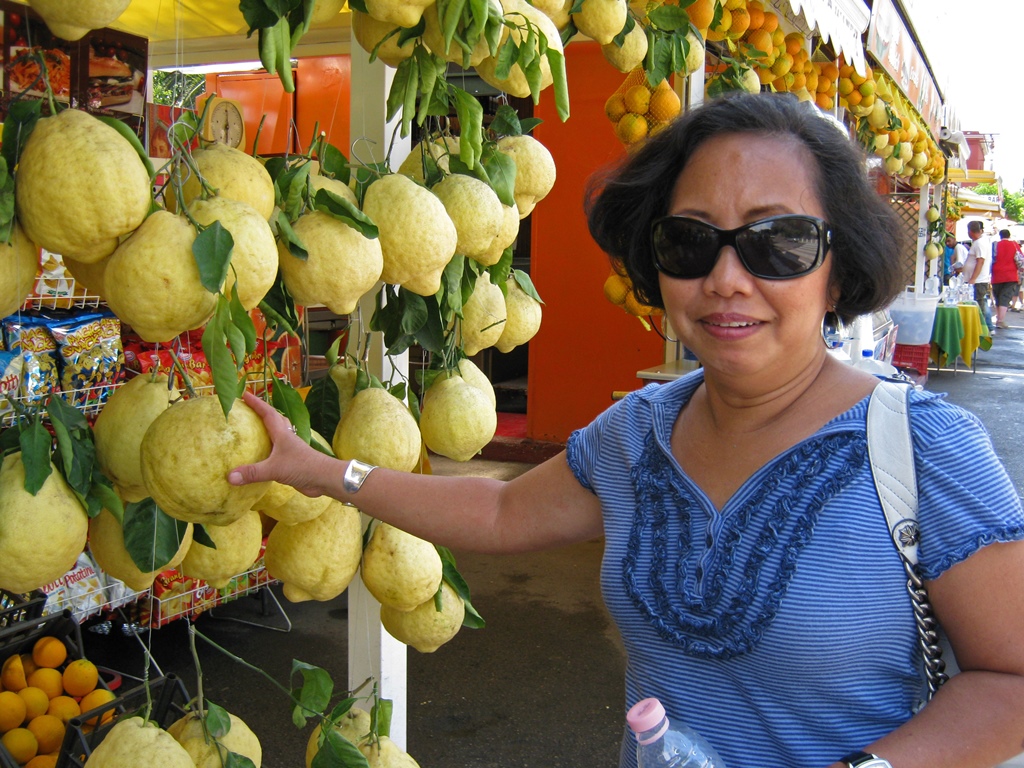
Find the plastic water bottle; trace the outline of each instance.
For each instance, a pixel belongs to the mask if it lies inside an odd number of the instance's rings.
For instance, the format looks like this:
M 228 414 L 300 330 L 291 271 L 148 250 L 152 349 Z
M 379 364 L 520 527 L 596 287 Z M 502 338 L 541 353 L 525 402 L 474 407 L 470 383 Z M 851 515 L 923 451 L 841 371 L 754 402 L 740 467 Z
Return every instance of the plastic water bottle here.
M 858 369 L 863 370 L 876 376 L 885 377 L 891 376 L 896 373 L 896 369 L 891 365 L 880 360 L 875 360 L 872 349 L 863 349 L 861 352 L 861 357 L 855 364 Z
M 627 714 L 627 723 L 636 736 L 638 768 L 725 768 L 725 764 L 712 747 L 696 732 L 681 723 L 671 727 L 663 706 L 657 698 L 647 698 L 634 705 Z

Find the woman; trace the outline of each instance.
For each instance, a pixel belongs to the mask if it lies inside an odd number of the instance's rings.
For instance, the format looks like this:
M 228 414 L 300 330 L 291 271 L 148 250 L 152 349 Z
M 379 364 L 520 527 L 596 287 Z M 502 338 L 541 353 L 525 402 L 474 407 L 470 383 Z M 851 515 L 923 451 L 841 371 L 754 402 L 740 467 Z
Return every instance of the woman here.
M 354 494 L 342 488 L 344 464 L 310 450 L 272 409 L 250 396 L 276 442 L 270 459 L 232 472 L 232 483 L 276 478 L 311 494 L 327 493 L 428 540 L 457 549 L 512 553 L 606 536 L 601 588 L 628 651 L 626 707 L 647 696 L 660 697 L 670 715 L 702 732 L 732 768 L 838 768 L 859 762 L 856 751 L 874 752 L 898 768 L 992 766 L 1022 750 L 1024 683 L 1024 520 L 1019 501 L 977 419 L 937 397 L 914 392 L 911 407 L 920 495 L 921 565 L 934 607 L 963 668 L 918 715 L 924 679 L 903 569 L 888 534 L 865 454 L 865 412 L 876 379 L 830 357 L 821 338 L 825 316 L 847 318 L 885 306 L 898 290 L 899 225 L 865 179 L 863 159 L 836 125 L 790 97 L 763 95 L 723 99 L 686 114 L 593 187 L 587 208 L 597 242 L 627 269 L 642 299 L 664 309 L 687 348 L 695 351 L 704 368 L 676 381 L 632 393 L 570 438 L 565 452 L 508 483 L 477 478 L 426 477 L 374 469 Z M 624 740 L 621 765 L 635 765 L 633 743 Z

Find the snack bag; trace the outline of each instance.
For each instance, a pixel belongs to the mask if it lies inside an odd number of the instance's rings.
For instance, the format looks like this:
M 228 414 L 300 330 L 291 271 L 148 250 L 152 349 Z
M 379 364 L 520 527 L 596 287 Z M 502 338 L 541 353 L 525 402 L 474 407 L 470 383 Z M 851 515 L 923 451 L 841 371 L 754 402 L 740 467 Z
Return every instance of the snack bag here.
M 19 397 L 27 405 L 41 404 L 52 394 L 59 391 L 60 385 L 57 364 L 57 346 L 49 330 L 45 319 L 32 316 L 8 317 L 4 322 L 4 333 L 8 349 L 21 355 L 22 359 L 22 377 Z
M 0 352 L 0 424 L 5 425 L 13 422 L 14 409 L 11 402 L 17 398 L 22 376 L 22 358 L 20 354 L 8 352 Z
M 124 378 L 124 356 L 121 340 L 120 322 L 112 313 L 106 312 L 86 315 L 68 319 L 50 321 L 49 328 L 58 348 L 61 388 L 66 394 L 68 402 L 77 407 L 96 409 L 106 401 L 113 390 Z
M 107 605 L 106 594 L 103 581 L 98 569 L 87 552 L 82 552 L 75 565 L 61 578 L 42 587 L 47 596 L 44 606 L 44 615 L 65 610 L 71 611 L 78 622 L 102 612 Z

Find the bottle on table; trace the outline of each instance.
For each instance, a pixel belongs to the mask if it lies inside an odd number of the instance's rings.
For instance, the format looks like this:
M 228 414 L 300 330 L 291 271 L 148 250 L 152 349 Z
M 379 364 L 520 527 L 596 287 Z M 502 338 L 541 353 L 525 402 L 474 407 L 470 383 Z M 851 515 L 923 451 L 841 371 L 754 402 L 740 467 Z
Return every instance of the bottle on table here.
M 682 723 L 671 725 L 662 704 L 655 698 L 646 698 L 634 705 L 627 714 L 627 723 L 637 738 L 637 756 L 638 768 L 725 768 L 724 762 L 706 740 L 693 730 Z

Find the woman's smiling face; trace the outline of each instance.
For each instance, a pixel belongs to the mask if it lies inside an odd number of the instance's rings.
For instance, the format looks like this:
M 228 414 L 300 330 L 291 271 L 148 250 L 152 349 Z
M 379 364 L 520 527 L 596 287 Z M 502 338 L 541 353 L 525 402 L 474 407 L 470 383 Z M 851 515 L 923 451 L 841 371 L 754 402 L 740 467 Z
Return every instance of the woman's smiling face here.
M 685 346 L 695 353 L 707 371 L 730 375 L 773 374 L 785 376 L 787 370 L 798 370 L 827 354 L 820 335 L 823 316 L 832 303 L 829 299 L 830 256 L 822 267 L 802 277 L 785 280 L 766 280 L 754 277 L 742 265 L 733 247 L 725 246 L 710 274 L 693 280 L 658 276 L 666 313 Z M 729 134 L 708 140 L 693 155 L 676 182 L 668 213 L 688 217 L 728 230 L 779 214 L 806 214 L 825 219 L 824 210 L 818 198 L 813 157 L 795 138 Z

